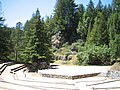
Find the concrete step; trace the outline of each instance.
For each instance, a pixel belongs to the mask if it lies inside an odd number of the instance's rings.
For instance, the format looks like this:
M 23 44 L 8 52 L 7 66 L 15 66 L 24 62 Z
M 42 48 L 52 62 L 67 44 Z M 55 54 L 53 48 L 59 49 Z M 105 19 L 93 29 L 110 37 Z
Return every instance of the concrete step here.
M 12 79 L 12 83 L 10 79 L 4 79 L 6 80 L 1 83 L 4 83 L 6 88 L 18 90 L 21 90 L 21 88 L 24 88 L 24 90 L 80 90 L 74 86 L 76 85 L 71 83 L 68 83 L 68 81 L 63 81 L 54 79 L 44 78 L 40 77 L 42 78 L 39 78 L 37 81 L 35 78 L 35 80 L 28 78 L 13 80 Z
M 5 77 L 13 75 L 10 73 L 11 69 L 12 69 L 19 66 L 24 65 L 22 64 L 12 64 L 14 65 L 7 66 L 3 73 L 2 73 L 1 77 Z M 11 78 L 11 77 L 10 76 L 10 78 Z

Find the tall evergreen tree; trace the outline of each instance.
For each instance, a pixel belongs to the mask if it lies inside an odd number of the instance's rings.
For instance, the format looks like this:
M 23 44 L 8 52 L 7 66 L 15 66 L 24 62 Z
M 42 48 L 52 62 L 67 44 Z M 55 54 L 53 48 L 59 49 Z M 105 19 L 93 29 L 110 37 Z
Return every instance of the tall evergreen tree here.
M 120 14 L 116 13 L 115 13 L 111 15 L 108 21 L 109 33 L 110 41 L 109 45 L 111 49 L 112 53 L 111 51 L 111 58 L 114 59 L 120 58 L 120 53 L 119 55 L 120 47 L 120 41 L 119 43 L 120 37 Z
M 48 34 L 48 36 L 52 37 L 55 33 L 55 26 L 52 15 L 51 17 L 47 17 L 45 23 L 45 28 Z
M 88 39 L 88 44 L 102 45 L 108 44 L 108 32 L 106 28 L 107 26 L 105 19 L 105 16 L 104 18 L 103 13 L 99 12 L 98 11 L 97 17 L 95 19 L 95 23 L 94 23 L 92 31 L 91 30 L 90 35 Z
M 13 53 L 14 53 L 12 57 L 11 55 L 11 58 L 17 61 L 20 61 L 21 59 L 21 52 L 23 48 L 23 35 L 22 24 L 23 23 L 20 22 L 16 23 L 16 28 L 12 30 L 11 37 L 11 38 L 13 45 L 13 51 L 14 49 Z
M 90 0 L 88 5 L 87 6 L 86 11 L 89 17 L 91 18 L 95 18 L 96 14 L 95 12 L 94 3 L 93 4 L 92 0 Z
M 96 7 L 96 11 L 99 12 L 97 11 L 102 12 L 103 8 L 103 4 L 102 4 L 101 0 L 99 0 L 99 1 Z
M 85 11 L 85 6 L 84 8 L 83 4 L 80 4 L 78 7 L 78 13 L 77 11 L 79 19 L 77 20 L 82 21 L 82 18 Z
M 94 2 L 93 4 L 92 0 L 90 0 L 88 5 L 87 6 L 86 12 L 87 14 L 88 19 L 87 22 L 87 29 L 86 27 L 87 31 L 86 46 L 87 45 L 89 41 L 88 39 L 89 39 L 91 31 L 92 31 L 93 25 L 95 21 L 94 20 L 96 16 L 96 12 L 94 6 Z
M 90 18 L 88 16 L 86 12 L 83 14 L 82 20 L 80 21 L 79 22 L 77 30 L 77 32 L 80 36 L 80 40 L 81 38 L 85 43 L 86 41 L 88 31 L 89 23 Z
M 54 20 L 58 31 L 60 31 L 65 39 L 67 39 L 65 41 L 71 42 L 73 38 L 76 33 L 76 30 L 78 22 L 75 21 L 77 20 L 76 17 L 77 19 L 76 14 L 77 16 L 76 9 L 76 3 L 75 5 L 74 0 L 57 0 L 56 6 L 55 9 Z
M 30 36 L 27 36 L 25 33 L 26 37 L 25 35 L 25 40 L 27 40 L 29 41 L 25 43 L 28 43 L 25 45 L 27 45 L 23 53 L 23 57 L 25 58 L 25 62 L 29 62 L 30 63 L 34 62 L 38 62 L 42 59 L 40 58 L 44 58 L 46 62 L 49 62 L 51 58 L 50 45 L 49 40 L 47 34 L 47 33 L 44 28 L 44 23 L 42 22 L 40 14 L 38 8 L 35 15 L 35 17 L 34 15 L 30 21 L 32 23 L 28 24 L 28 27 L 29 31 L 24 32 L 27 33 L 29 32 Z M 26 27 L 27 29 L 27 26 Z
M 85 23 L 86 21 L 86 13 L 83 12 L 85 12 L 85 8 L 84 8 L 83 4 L 80 4 L 78 7 L 78 17 L 79 23 L 78 21 L 77 33 L 79 34 L 80 40 L 81 38 L 84 42 L 85 41 L 86 35 L 85 31 L 86 31 Z
M 112 0 L 112 8 L 113 12 L 115 12 L 120 13 L 120 0 Z
M 103 9 L 103 13 L 105 17 L 106 22 L 107 21 L 109 16 L 109 13 L 107 5 L 105 5 Z
M 112 7 L 109 3 L 108 6 L 108 16 L 109 18 L 112 13 Z
M 4 21 L 3 17 L 0 17 L 0 57 L 1 61 L 3 59 L 9 59 L 10 51 L 11 53 L 10 44 L 10 33 L 11 33 L 9 29 L 5 26 L 4 25 Z

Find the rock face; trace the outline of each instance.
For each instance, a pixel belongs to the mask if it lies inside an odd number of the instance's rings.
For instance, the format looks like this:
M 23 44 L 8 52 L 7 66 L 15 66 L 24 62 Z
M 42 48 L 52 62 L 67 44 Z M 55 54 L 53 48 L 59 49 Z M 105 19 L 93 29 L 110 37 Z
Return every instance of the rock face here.
M 65 40 L 61 32 L 59 30 L 59 32 L 52 36 L 52 46 L 56 48 L 60 48 L 63 44 L 65 41 Z

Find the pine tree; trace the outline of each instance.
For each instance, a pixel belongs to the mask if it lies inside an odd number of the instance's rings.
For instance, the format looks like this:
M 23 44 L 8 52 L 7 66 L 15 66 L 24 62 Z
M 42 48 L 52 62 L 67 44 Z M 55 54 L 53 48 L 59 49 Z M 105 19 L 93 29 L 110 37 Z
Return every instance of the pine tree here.
M 77 20 L 76 17 L 77 19 L 76 14 L 77 16 L 76 9 L 76 3 L 75 5 L 74 0 L 57 0 L 56 6 L 55 9 L 54 20 L 58 31 L 60 31 L 65 39 L 66 39 L 65 42 L 67 41 L 70 42 L 74 40 L 72 40 L 75 34 L 76 34 L 76 30 L 78 22 L 75 21 Z
M 109 45 L 111 49 L 111 57 L 112 59 L 116 59 L 120 57 L 119 50 L 120 52 L 120 41 L 119 43 L 120 37 L 120 15 L 117 13 L 115 13 L 111 15 L 108 21 L 109 33 L 110 41 Z
M 94 2 L 93 4 L 92 0 L 90 0 L 88 5 L 87 6 L 86 13 L 87 13 L 89 17 L 95 19 L 93 18 L 97 15 L 96 14 L 94 6 Z
M 79 21 L 82 21 L 82 18 L 85 11 L 85 6 L 84 8 L 83 4 L 80 4 L 78 7 L 78 11 L 77 14 L 78 12 Z
M 6 59 L 4 60 L 9 59 L 10 51 L 11 53 L 10 44 L 10 33 L 11 33 L 9 29 L 9 27 L 8 29 L 5 25 L 4 27 L 4 23 L 3 25 L 4 21 L 3 17 L 0 17 L 0 60 Z
M 95 19 L 95 23 L 94 23 L 92 31 L 91 30 L 90 35 L 88 39 L 88 44 L 102 45 L 104 45 L 108 44 L 108 32 L 106 28 L 107 26 L 105 19 L 105 18 L 101 12 L 98 12 L 97 17 Z
M 12 30 L 11 37 L 12 42 L 13 44 L 13 48 L 14 52 L 13 50 L 14 55 L 10 57 L 12 57 L 12 59 L 14 59 L 16 61 L 21 61 L 21 53 L 23 45 L 23 35 L 22 24 L 23 23 L 20 22 L 16 23 L 16 28 Z
M 99 12 L 97 11 L 102 12 L 103 8 L 103 4 L 102 4 L 101 0 L 99 0 L 99 1 L 96 7 L 96 11 Z
M 103 13 L 105 17 L 106 22 L 109 16 L 108 8 L 106 4 L 103 9 Z
M 87 29 L 86 27 L 87 31 L 86 44 L 85 42 L 86 45 L 90 43 L 87 42 L 89 42 L 90 34 L 92 30 L 94 22 L 96 22 L 94 20 L 96 16 L 96 12 L 94 6 L 94 2 L 93 4 L 92 0 L 90 0 L 88 5 L 87 6 L 86 12 L 87 14 L 87 19 L 88 17 L 87 21 L 87 25 L 86 23 L 87 27 Z
M 109 3 L 108 6 L 108 19 L 112 13 L 112 7 Z
M 120 13 L 120 0 L 112 0 L 112 11 L 115 12 Z
M 29 40 L 27 41 L 29 42 L 25 41 L 26 45 L 26 47 L 23 53 L 23 57 L 25 58 L 25 62 L 30 62 L 28 63 L 37 62 L 42 62 L 40 61 L 42 57 L 43 59 L 45 59 L 43 60 L 49 63 L 49 62 L 51 58 L 50 45 L 49 41 L 50 42 L 48 38 L 47 33 L 44 28 L 44 24 L 42 20 L 41 21 L 41 17 L 38 8 L 35 15 L 36 16 L 33 16 L 31 20 L 30 20 L 28 25 L 28 29 L 27 30 L 27 26 L 26 24 L 25 39 L 25 40 Z M 29 35 L 26 34 L 27 32 Z
M 80 39 L 82 39 L 85 43 L 86 41 L 87 35 L 89 24 L 89 22 L 90 18 L 88 16 L 86 12 L 83 14 L 82 20 L 80 21 L 79 22 L 77 30 L 78 35 L 79 33 Z
M 51 17 L 47 17 L 45 23 L 45 28 L 48 34 L 48 36 L 52 37 L 55 33 L 55 26 L 52 15 Z

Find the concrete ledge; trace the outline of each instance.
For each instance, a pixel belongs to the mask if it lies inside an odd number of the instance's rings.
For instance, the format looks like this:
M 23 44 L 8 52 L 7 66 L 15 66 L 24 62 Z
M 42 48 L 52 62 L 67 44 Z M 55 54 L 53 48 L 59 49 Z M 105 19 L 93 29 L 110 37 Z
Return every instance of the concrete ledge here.
M 51 74 L 41 73 L 40 75 L 43 77 L 55 78 L 64 79 L 71 79 L 71 80 L 84 78 L 96 76 L 99 74 L 101 73 L 93 73 L 89 74 L 77 75 L 72 75 L 74 76 L 69 75 L 65 75 Z

